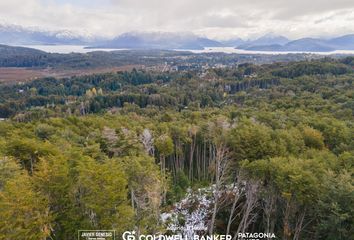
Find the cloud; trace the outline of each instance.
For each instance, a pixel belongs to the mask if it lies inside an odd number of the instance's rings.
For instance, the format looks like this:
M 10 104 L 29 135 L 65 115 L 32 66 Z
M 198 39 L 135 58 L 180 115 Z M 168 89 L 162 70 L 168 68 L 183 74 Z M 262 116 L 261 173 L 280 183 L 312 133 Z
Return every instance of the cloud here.
M 296 0 L 206 0 L 180 0 L 176 1 L 156 0 L 83 0 L 72 1 L 66 0 L 0 0 L 0 21 L 25 26 L 37 26 L 42 28 L 55 30 L 62 29 L 85 32 L 107 36 L 112 36 L 129 31 L 188 31 L 219 39 L 234 37 L 250 37 L 260 35 L 269 32 L 273 32 L 295 38 L 305 36 L 336 35 L 354 32 L 352 21 L 354 17 L 354 2 L 350 0 Z

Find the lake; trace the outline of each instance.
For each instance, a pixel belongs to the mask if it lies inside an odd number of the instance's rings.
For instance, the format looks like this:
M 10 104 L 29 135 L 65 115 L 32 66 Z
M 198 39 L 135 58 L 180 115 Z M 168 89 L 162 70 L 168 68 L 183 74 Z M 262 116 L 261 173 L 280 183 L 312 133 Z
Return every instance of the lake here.
M 125 49 L 100 49 L 92 48 L 88 49 L 84 48 L 87 46 L 77 45 L 22 45 L 22 47 L 26 47 L 41 50 L 50 53 L 60 53 L 64 54 L 71 53 L 85 53 L 95 51 L 110 51 L 123 50 L 127 50 Z
M 209 47 L 202 50 L 192 50 L 176 49 L 176 51 L 189 51 L 195 53 L 206 53 L 219 52 L 226 53 L 249 54 L 265 54 L 272 55 L 295 54 L 304 53 L 311 54 L 328 55 L 337 54 L 354 55 L 354 50 L 340 50 L 329 52 L 294 52 L 296 51 L 288 52 L 264 51 L 251 51 L 239 49 L 236 49 L 232 47 Z M 22 47 L 27 47 L 36 49 L 51 53 L 85 53 L 95 51 L 111 51 L 128 50 L 126 49 L 113 49 L 115 48 L 110 49 L 92 48 L 88 49 L 84 48 L 87 46 L 77 45 L 27 45 Z

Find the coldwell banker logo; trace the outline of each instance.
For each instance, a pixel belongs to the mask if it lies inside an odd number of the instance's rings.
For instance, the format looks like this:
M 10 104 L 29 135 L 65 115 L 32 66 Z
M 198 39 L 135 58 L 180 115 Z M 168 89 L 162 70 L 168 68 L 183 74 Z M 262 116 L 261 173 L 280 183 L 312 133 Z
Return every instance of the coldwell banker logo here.
M 136 239 L 135 235 L 135 231 L 127 231 L 123 233 L 122 238 L 124 240 L 134 240 Z
M 115 231 L 113 230 L 79 230 L 78 233 L 78 240 L 115 240 Z
M 180 234 L 174 235 L 167 235 L 161 234 L 153 235 L 147 234 L 149 235 L 138 235 L 133 231 L 127 231 L 123 233 L 122 238 L 124 240 L 232 240 L 232 236 L 230 235 L 213 235 L 199 236 L 201 235 L 184 236 Z
M 184 236 L 180 235 L 137 235 L 135 231 L 127 231 L 123 233 L 122 238 L 124 240 L 232 240 L 232 236 L 230 235 L 211 235 L 203 236 L 195 235 L 191 237 Z M 235 239 L 239 240 L 240 239 L 251 240 L 272 239 L 276 239 L 276 237 L 274 233 L 238 233 L 235 237 Z

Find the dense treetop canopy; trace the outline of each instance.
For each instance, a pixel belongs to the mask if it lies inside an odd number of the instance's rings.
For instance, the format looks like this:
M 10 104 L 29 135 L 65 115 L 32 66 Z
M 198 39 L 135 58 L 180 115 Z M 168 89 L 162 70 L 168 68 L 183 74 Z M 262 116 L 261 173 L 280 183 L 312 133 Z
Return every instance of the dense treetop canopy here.
M 353 57 L 339 60 L 326 59 L 307 62 L 279 63 L 263 65 L 244 64 L 234 68 L 210 69 L 207 73 L 185 72 L 164 73 L 147 71 L 118 72 L 60 79 L 44 78 L 21 84 L 0 86 L 0 128 L 0 239 L 67 239 L 75 239 L 77 229 L 115 229 L 118 233 L 135 228 L 144 233 L 167 231 L 158 214 L 169 209 L 183 197 L 189 187 L 193 189 L 213 185 L 220 194 L 213 195 L 215 214 L 210 214 L 213 232 L 223 234 L 227 231 L 233 234 L 243 229 L 259 232 L 273 232 L 282 239 L 351 239 L 353 235 L 354 211 L 353 180 L 354 168 L 354 110 Z M 242 190 L 237 195 L 225 190 L 230 186 L 238 186 Z

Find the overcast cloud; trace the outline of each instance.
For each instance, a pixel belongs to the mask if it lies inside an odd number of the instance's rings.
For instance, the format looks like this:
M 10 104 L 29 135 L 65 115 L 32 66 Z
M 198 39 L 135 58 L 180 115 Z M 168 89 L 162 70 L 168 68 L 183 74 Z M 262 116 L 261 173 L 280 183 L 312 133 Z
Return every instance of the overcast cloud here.
M 192 32 L 212 38 L 219 39 L 226 39 L 234 37 L 240 37 L 245 38 L 256 37 L 269 32 L 284 35 L 293 39 L 308 36 L 334 36 L 344 34 L 354 33 L 354 0 L 348 0 L 233 0 L 103 0 L 0 0 L 0 23 L 16 24 L 28 27 L 37 27 L 49 30 L 67 29 L 83 33 L 98 34 L 106 36 L 111 36 L 130 31 L 145 31 Z

